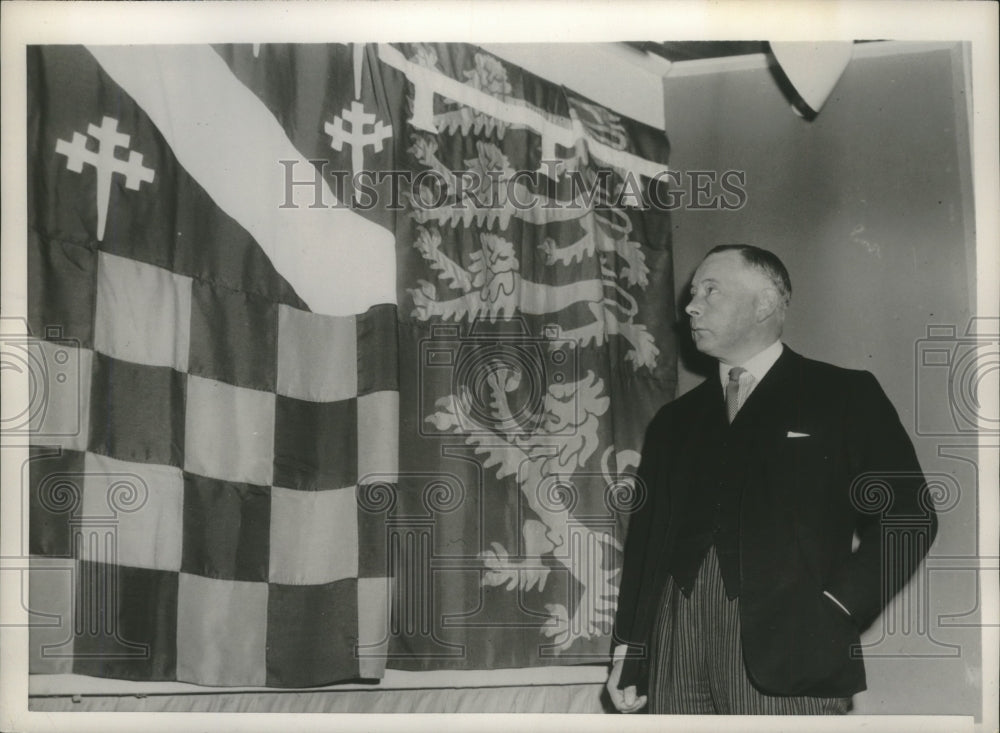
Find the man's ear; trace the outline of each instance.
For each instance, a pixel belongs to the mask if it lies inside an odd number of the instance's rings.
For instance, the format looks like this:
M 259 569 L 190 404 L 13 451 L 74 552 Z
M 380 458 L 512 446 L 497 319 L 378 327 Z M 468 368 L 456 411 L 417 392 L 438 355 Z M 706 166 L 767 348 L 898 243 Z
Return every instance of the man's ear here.
M 758 292 L 755 314 L 757 322 L 763 322 L 777 311 L 779 306 L 779 296 L 776 289 L 772 287 L 766 287 Z

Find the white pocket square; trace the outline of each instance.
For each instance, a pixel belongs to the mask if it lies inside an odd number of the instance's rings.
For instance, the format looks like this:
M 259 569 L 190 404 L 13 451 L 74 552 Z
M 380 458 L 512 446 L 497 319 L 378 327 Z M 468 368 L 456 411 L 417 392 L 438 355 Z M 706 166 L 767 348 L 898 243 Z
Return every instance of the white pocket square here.
M 786 437 L 789 438 L 799 438 L 810 437 L 809 433 L 804 433 L 793 431 L 788 431 Z

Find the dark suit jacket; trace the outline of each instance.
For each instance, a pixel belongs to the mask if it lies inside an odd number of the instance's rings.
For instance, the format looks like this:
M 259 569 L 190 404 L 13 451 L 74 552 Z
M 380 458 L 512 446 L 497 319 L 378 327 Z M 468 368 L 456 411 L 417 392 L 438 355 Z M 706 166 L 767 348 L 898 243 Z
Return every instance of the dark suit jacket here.
M 720 428 L 752 448 L 745 452 L 739 518 L 740 614 L 744 657 L 749 676 L 758 688 L 767 694 L 846 697 L 866 688 L 862 659 L 850 649 L 915 570 L 936 534 L 936 517 L 914 449 L 890 402 L 871 373 L 844 369 L 802 357 L 786 348 L 748 398 L 731 426 L 726 424 L 724 397 L 720 381 L 714 377 L 662 408 L 648 426 L 638 476 L 645 485 L 648 499 L 630 518 L 615 626 L 615 644 L 629 643 L 620 688 L 635 684 L 643 694 L 647 689 L 649 644 L 668 576 L 667 567 L 678 532 L 678 512 L 706 461 L 718 460 Z M 851 612 L 847 616 L 822 593 L 828 590 Z M 894 551 L 885 553 L 886 536 Z M 791 431 L 807 437 L 789 437 Z

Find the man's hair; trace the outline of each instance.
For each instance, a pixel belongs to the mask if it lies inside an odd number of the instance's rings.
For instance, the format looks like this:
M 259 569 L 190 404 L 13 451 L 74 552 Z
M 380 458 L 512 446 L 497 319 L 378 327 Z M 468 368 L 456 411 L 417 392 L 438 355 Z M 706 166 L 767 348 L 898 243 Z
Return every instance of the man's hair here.
M 752 245 L 739 243 L 741 244 L 724 244 L 713 247 L 705 256 L 728 251 L 739 252 L 745 264 L 762 272 L 773 283 L 785 307 L 789 304 L 792 292 L 792 287 L 788 271 L 780 259 L 770 251 Z

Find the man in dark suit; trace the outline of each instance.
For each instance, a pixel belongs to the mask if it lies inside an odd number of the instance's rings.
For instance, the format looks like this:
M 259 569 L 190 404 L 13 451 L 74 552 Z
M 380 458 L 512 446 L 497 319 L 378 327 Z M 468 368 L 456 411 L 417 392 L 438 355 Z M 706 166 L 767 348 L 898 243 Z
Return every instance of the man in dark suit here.
M 710 251 L 693 276 L 688 312 L 693 340 L 698 350 L 718 360 L 720 373 L 662 408 L 648 426 L 638 475 L 648 498 L 631 519 L 626 542 L 615 628 L 615 657 L 606 687 L 614 705 L 624 713 L 648 707 L 652 713 L 826 714 L 847 712 L 851 695 L 865 689 L 865 672 L 858 648 L 860 631 L 870 624 L 915 571 L 936 535 L 936 517 L 914 449 L 891 404 L 871 373 L 844 369 L 804 358 L 782 344 L 780 338 L 792 287 L 785 267 L 773 253 L 747 245 L 723 245 Z

